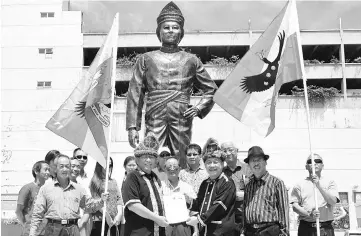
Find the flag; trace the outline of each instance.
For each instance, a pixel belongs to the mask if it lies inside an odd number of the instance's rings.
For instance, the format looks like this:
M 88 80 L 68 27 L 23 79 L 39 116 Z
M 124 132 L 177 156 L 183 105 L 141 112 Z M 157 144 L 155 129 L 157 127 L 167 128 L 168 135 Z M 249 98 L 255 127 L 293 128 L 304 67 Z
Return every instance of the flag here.
M 116 14 L 113 24 L 102 46 L 99 50 L 96 56 L 85 75 L 78 84 L 71 94 L 47 123 L 45 127 L 77 146 L 87 153 L 104 167 L 106 167 L 106 161 L 108 153 L 109 145 L 111 141 L 109 136 L 111 127 L 111 108 L 114 95 L 114 88 L 116 69 L 115 63 L 117 56 L 118 26 L 119 25 L 118 14 Z
M 234 69 L 217 91 L 214 97 L 214 101 L 226 111 L 244 124 L 249 126 L 262 136 L 266 136 L 270 134 L 275 127 L 275 109 L 278 92 L 282 84 L 303 78 L 304 72 L 302 49 L 300 42 L 300 36 L 296 2 L 291 0 L 286 5 L 271 23 L 260 37 L 245 55 L 238 63 Z

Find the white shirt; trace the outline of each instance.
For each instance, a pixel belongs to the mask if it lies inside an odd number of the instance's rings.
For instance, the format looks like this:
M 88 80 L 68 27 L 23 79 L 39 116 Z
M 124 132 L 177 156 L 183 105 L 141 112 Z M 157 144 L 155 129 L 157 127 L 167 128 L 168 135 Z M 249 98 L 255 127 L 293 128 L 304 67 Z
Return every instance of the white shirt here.
M 192 186 L 181 180 L 179 180 L 177 187 L 174 188 L 172 184 L 168 181 L 170 180 L 164 180 L 166 181 L 162 181 L 162 189 L 163 195 L 167 196 L 177 194 L 181 194 L 185 195 L 186 199 L 195 199 L 197 198 L 196 194 L 193 189 Z

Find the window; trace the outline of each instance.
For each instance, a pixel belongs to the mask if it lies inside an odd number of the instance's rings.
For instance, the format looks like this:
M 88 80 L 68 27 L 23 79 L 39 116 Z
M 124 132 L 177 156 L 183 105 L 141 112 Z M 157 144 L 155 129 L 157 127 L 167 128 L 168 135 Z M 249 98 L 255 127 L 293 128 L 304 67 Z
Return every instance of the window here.
M 40 15 L 41 13 L 41 18 L 54 18 L 55 14 L 54 12 L 41 12 Z
M 37 88 L 43 89 L 46 88 L 51 88 L 51 81 L 37 81 Z
M 39 54 L 44 54 L 46 59 L 52 58 L 53 52 L 53 48 L 39 48 Z

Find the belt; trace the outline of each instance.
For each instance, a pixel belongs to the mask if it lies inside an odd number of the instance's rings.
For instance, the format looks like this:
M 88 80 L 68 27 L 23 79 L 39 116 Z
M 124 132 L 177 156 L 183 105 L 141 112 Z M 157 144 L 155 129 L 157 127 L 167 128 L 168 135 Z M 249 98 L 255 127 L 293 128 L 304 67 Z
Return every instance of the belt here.
M 254 229 L 256 229 L 268 227 L 279 223 L 276 222 L 268 222 L 264 223 L 260 223 L 250 224 L 246 226 Z
M 48 221 L 48 223 L 52 223 L 64 225 L 72 225 L 77 224 L 78 220 L 79 219 L 73 219 L 63 220 L 47 219 Z
M 317 227 L 317 226 L 316 222 L 309 222 L 302 220 L 301 219 L 300 224 L 302 224 L 309 227 L 313 227 L 313 228 Z M 332 225 L 332 221 L 327 221 L 323 222 L 320 222 L 320 226 L 321 228 L 326 226 L 330 226 Z

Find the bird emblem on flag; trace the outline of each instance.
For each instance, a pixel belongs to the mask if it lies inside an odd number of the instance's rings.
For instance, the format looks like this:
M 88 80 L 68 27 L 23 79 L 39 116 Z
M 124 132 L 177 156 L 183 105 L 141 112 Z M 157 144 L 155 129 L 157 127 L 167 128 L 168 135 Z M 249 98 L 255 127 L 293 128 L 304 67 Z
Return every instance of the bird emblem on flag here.
M 89 107 L 92 111 L 98 120 L 105 126 L 109 126 L 110 113 L 111 101 L 111 85 L 110 87 L 111 80 L 110 80 L 112 68 L 111 59 L 113 58 L 109 58 L 103 62 L 97 69 L 93 76 L 89 76 L 92 81 L 90 87 L 91 87 L 89 93 L 80 101 L 78 103 L 75 108 L 75 112 L 81 117 L 87 119 L 86 114 L 86 108 Z
M 258 55 L 263 62 L 269 65 L 267 67 L 261 74 L 250 76 L 245 76 L 244 80 L 243 78 L 240 85 L 241 89 L 247 93 L 257 92 L 261 92 L 267 90 L 272 87 L 275 83 L 278 71 L 280 58 L 281 58 L 282 51 L 284 43 L 285 35 L 285 31 L 283 31 L 277 36 L 279 40 L 279 51 L 277 57 L 272 62 L 267 59 L 264 55 L 264 51 L 262 50 Z

